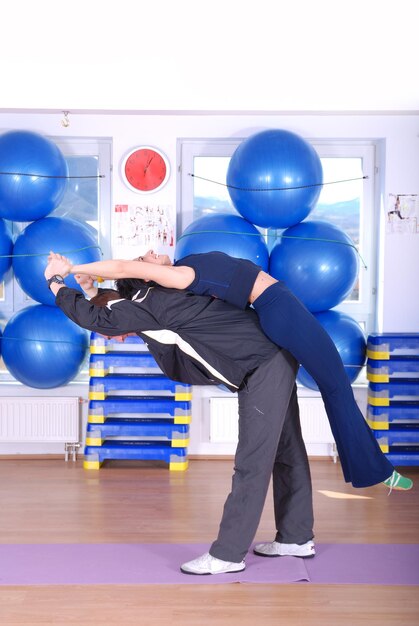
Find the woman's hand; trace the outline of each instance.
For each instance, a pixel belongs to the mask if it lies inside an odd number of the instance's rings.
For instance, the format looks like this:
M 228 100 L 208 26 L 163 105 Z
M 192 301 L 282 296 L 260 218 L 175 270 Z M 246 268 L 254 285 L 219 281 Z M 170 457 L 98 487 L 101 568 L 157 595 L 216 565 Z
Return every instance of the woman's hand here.
M 71 272 L 72 266 L 71 262 L 64 256 L 54 252 L 50 251 L 48 258 L 48 264 L 44 274 L 47 279 L 54 275 L 58 274 L 64 277 L 68 276 Z

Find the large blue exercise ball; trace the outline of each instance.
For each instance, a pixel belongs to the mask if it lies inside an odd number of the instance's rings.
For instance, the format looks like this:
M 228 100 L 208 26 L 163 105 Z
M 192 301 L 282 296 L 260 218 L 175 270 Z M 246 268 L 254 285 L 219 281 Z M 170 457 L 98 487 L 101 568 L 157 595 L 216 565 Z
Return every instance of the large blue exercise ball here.
M 199 218 L 187 227 L 178 240 L 175 251 L 175 261 L 189 255 L 214 251 L 220 251 L 237 258 L 244 258 L 252 261 L 266 271 L 269 264 L 269 254 L 267 246 L 261 233 L 251 224 L 240 216 L 229 214 L 214 214 Z
M 365 336 L 357 321 L 348 315 L 337 311 L 323 311 L 314 315 L 332 339 L 340 355 L 351 383 L 354 382 L 359 375 L 365 362 L 366 354 L 366 341 Z M 318 390 L 317 384 L 308 372 L 301 366 L 298 373 L 297 380 L 299 383 L 313 390 Z
M 55 297 L 48 287 L 44 277 L 44 273 L 48 260 L 48 255 L 51 250 L 68 257 L 73 264 L 82 264 L 100 260 L 100 252 L 98 248 L 96 230 L 85 224 L 68 218 L 48 217 L 29 224 L 22 232 L 16 240 L 13 253 L 13 267 L 16 279 L 22 289 L 33 299 L 43 304 L 54 305 Z M 67 286 L 80 289 L 74 278 L 71 274 L 66 279 Z
M 23 222 L 32 221 L 45 217 L 60 204 L 66 189 L 68 171 L 67 164 L 62 153 L 55 143 L 37 133 L 19 130 L 7 132 L 0 136 L 0 216 L 9 220 Z
M 42 305 L 34 305 L 21 310 L 12 317 L 6 325 L 1 339 L 3 360 L 10 373 L 18 380 L 24 384 L 34 388 L 47 389 L 67 384 L 76 376 L 84 359 L 88 345 L 88 336 L 85 330 L 75 324 L 57 307 Z
M 7 225 L 4 220 L 0 218 L 0 281 L 2 281 L 5 274 L 11 266 L 12 262 L 13 240 L 10 232 Z
M 314 207 L 320 194 L 323 177 L 321 161 L 315 149 L 305 140 L 297 134 L 284 130 L 274 129 L 260 132 L 244 140 L 235 151 L 230 161 L 227 173 L 227 188 L 233 204 L 239 213 L 253 224 L 264 227 L 286 228 L 302 221 Z
M 350 237 L 341 229 L 320 219 L 301 223 L 285 230 L 271 251 L 269 272 L 273 277 L 283 281 L 306 306 L 312 312 L 324 311 L 334 307 L 341 302 L 350 294 L 357 279 L 359 267 L 358 254 Z

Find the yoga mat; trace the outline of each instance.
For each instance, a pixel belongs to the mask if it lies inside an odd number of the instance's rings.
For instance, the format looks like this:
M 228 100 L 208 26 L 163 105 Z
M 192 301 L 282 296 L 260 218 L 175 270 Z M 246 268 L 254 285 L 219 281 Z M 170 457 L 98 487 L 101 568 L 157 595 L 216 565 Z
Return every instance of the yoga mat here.
M 301 559 L 293 557 L 267 558 L 257 556 L 250 552 L 246 558 L 246 568 L 243 572 L 210 576 L 186 575 L 180 572 L 179 565 L 208 551 L 209 544 L 1 544 L 0 549 L 0 585 L 133 584 L 224 584 L 233 582 L 271 584 L 306 582 L 322 584 L 360 584 L 419 585 L 419 545 L 405 544 L 316 544 L 316 556 L 312 559 Z
M 304 561 L 311 583 L 343 584 L 345 583 L 354 584 L 418 585 L 419 585 L 419 545 L 413 544 L 316 544 L 316 558 Z
M 0 585 L 127 584 L 220 584 L 237 582 L 289 583 L 308 579 L 303 560 L 292 557 L 286 557 L 279 559 L 262 559 L 250 553 L 246 559 L 246 569 L 242 572 L 226 574 L 201 576 L 183 574 L 180 570 L 180 565 L 201 555 L 209 550 L 209 544 L 16 544 L 10 545 L 2 544 L 0 548 Z

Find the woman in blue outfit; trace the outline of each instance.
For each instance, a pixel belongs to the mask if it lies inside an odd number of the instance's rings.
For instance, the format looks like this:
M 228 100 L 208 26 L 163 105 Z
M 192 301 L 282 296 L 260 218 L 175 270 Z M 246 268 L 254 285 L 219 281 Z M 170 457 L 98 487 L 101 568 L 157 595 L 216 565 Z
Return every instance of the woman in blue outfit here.
M 66 275 L 70 273 L 86 277 L 78 280 L 88 295 L 94 295 L 93 276 L 116 280 L 117 289 L 123 298 L 133 298 L 141 285 L 138 281 L 153 281 L 165 287 L 186 289 L 196 294 L 214 296 L 243 309 L 251 303 L 258 315 L 262 329 L 271 341 L 289 351 L 316 381 L 322 396 L 339 455 L 345 480 L 355 487 L 366 487 L 382 482 L 392 489 L 409 490 L 413 481 L 400 475 L 381 451 L 355 400 L 350 382 L 339 354 L 333 341 L 318 321 L 281 281 L 274 279 L 249 260 L 235 258 L 220 252 L 212 252 L 187 256 L 172 265 L 168 256 L 156 254 L 151 250 L 134 261 L 112 260 L 72 266 L 68 260 L 56 254 L 50 253 L 63 265 L 57 264 L 58 273 Z

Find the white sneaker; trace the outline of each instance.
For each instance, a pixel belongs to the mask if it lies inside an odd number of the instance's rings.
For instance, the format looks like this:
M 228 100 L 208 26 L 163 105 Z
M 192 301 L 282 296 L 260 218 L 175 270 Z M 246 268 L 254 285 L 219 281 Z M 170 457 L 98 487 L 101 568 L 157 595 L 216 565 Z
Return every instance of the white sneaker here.
M 311 540 L 306 543 L 301 545 L 295 544 L 282 544 L 275 541 L 268 543 L 264 543 L 256 544 L 254 548 L 254 553 L 261 556 L 273 557 L 284 556 L 294 556 L 302 558 L 310 558 L 315 556 L 315 547 L 314 542 Z
M 238 563 L 221 560 L 212 556 L 208 553 L 206 553 L 201 556 L 193 560 L 183 564 L 180 569 L 184 573 L 189 574 L 202 575 L 217 574 L 239 572 L 245 570 L 245 562 L 243 561 Z

